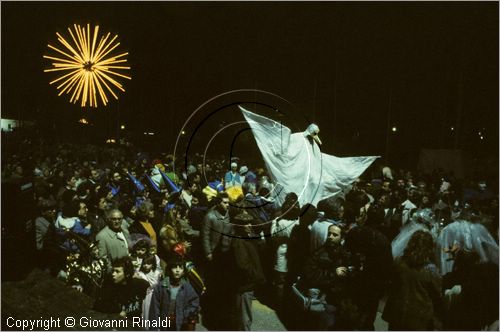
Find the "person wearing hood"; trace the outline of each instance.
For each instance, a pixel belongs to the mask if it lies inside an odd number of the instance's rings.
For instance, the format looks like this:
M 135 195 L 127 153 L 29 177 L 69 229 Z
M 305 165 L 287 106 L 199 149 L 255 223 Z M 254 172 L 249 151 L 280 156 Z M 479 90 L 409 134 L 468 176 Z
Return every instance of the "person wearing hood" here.
M 240 175 L 237 170 L 238 169 L 238 165 L 236 162 L 232 162 L 231 165 L 231 169 L 225 173 L 224 181 L 226 190 L 229 188 L 236 186 L 241 186 L 242 184 L 242 180 Z
M 242 166 L 239 171 L 241 178 L 241 182 L 244 184 L 257 184 L 257 176 L 250 170 L 249 170 L 247 166 Z

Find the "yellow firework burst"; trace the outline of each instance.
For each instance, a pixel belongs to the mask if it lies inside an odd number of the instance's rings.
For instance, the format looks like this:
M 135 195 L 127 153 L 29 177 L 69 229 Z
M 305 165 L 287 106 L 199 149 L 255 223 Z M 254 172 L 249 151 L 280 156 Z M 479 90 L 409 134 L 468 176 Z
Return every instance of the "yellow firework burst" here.
M 111 32 L 99 38 L 99 26 L 95 26 L 91 35 L 90 23 L 85 27 L 73 24 L 74 32 L 71 28 L 67 28 L 73 43 L 68 42 L 61 34 L 56 33 L 58 40 L 66 49 L 62 50 L 49 44 L 50 49 L 57 52 L 57 56 L 43 55 L 44 58 L 53 60 L 52 64 L 53 68 L 45 69 L 44 72 L 60 72 L 61 76 L 49 83 L 52 84 L 58 83 L 57 88 L 60 97 L 63 93 L 71 94 L 70 102 L 75 103 L 81 99 L 81 106 L 85 107 L 87 103 L 92 107 L 98 107 L 98 94 L 104 106 L 108 103 L 107 92 L 117 99 L 118 97 L 113 88 L 125 91 L 118 78 L 132 79 L 122 72 L 130 69 L 129 65 L 125 67 L 127 61 L 125 57 L 129 52 L 113 55 L 111 54 L 121 43 L 115 42 L 117 35 L 110 39 Z

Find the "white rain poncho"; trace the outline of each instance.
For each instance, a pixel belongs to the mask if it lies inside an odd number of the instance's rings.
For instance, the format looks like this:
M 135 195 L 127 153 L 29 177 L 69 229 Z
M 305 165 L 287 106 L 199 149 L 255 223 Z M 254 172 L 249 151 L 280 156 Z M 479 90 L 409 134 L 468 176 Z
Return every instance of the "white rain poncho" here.
M 401 229 L 399 234 L 395 237 L 391 244 L 392 250 L 392 254 L 394 259 L 402 256 L 407 245 L 410 239 L 415 232 L 421 230 L 430 233 L 435 241 L 438 236 L 439 232 L 439 224 L 436 219 L 435 215 L 431 209 L 426 208 L 416 211 L 412 216 L 410 222 L 406 223 Z
M 269 173 L 273 181 L 285 189 L 279 193 L 273 193 L 281 204 L 286 193 L 293 192 L 297 194 L 300 205 L 310 203 L 316 206 L 319 201 L 325 198 L 342 194 L 371 164 L 378 157 L 374 156 L 356 157 L 348 157 L 342 158 L 322 153 L 317 142 L 321 143 L 316 133 L 310 133 L 316 129 L 310 126 L 305 132 L 292 134 L 289 128 L 273 120 L 248 111 L 240 106 L 242 113 L 249 124 L 262 155 Z
M 452 271 L 453 261 L 448 258 L 450 258 L 449 254 L 444 252 L 443 249 L 451 247 L 455 244 L 459 246 L 463 250 L 475 251 L 479 255 L 482 262 L 492 262 L 498 265 L 498 252 L 499 248 L 497 243 L 489 232 L 482 224 L 469 222 L 464 220 L 457 220 L 443 228 L 437 240 L 437 245 L 439 265 L 442 275 Z

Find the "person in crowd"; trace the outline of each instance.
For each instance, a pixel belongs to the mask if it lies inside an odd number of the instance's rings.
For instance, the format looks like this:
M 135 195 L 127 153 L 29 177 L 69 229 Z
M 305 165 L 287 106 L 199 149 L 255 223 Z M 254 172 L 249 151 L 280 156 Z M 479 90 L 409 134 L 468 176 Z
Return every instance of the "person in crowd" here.
M 480 261 L 479 255 L 474 251 L 460 248 L 460 244 L 456 243 L 451 247 L 443 249 L 449 255 L 449 259 L 453 261 L 452 271 L 449 272 L 443 275 L 442 286 L 444 293 L 444 301 L 446 313 L 444 324 L 444 326 L 450 325 L 450 321 L 454 313 L 449 309 L 456 304 L 458 298 L 461 292 L 462 284 L 466 282 L 466 280 L 470 278 L 470 273 Z
M 453 261 L 449 259 L 446 249 L 457 245 L 464 250 L 475 251 L 480 257 L 481 261 L 486 262 L 492 262 L 498 266 L 498 244 L 485 226 L 480 223 L 477 219 L 477 215 L 475 211 L 474 206 L 467 203 L 457 206 L 456 218 L 450 223 L 440 230 L 439 234 L 436 241 L 438 252 L 438 260 L 441 274 L 445 274 L 453 270 Z
M 86 201 L 78 200 L 78 207 L 79 207 L 77 216 L 80 221 L 82 225 L 82 226 L 86 227 L 90 225 L 90 229 L 92 229 L 92 225 L 89 223 L 88 218 L 88 209 Z
M 131 248 L 130 255 L 132 263 L 134 267 L 135 271 L 139 271 L 142 265 L 143 258 L 150 254 L 149 253 L 150 246 L 150 242 L 149 238 L 144 238 L 140 237 Z
M 101 185 L 101 178 L 102 180 L 101 174 L 101 170 L 97 168 L 90 170 L 90 175 L 89 179 L 88 179 L 95 191 L 95 188 Z
M 234 330 L 245 331 L 250 331 L 253 322 L 252 301 L 254 298 L 254 291 L 265 283 L 265 278 L 255 241 L 257 235 L 253 232 L 252 228 L 254 221 L 252 216 L 244 210 L 233 218 L 235 237 L 231 244 L 231 250 L 232 256 L 228 265 L 229 269 L 233 270 L 230 277 L 229 282 L 231 286 L 234 298 L 234 305 L 232 309 L 234 325 Z
M 38 205 L 39 211 L 39 215 L 35 220 L 35 231 L 37 255 L 38 259 L 37 258 L 38 267 L 45 268 L 52 266 L 52 262 L 57 259 L 57 252 L 55 246 L 55 225 L 54 227 L 56 208 L 56 202 L 52 200 L 40 199 Z
M 123 215 L 121 211 L 117 209 L 112 209 L 107 212 L 107 226 L 102 229 L 96 236 L 96 241 L 98 241 L 99 252 L 100 258 L 104 258 L 108 264 L 108 266 L 111 266 L 111 262 L 115 260 L 129 255 L 130 233 L 122 226 L 123 220 Z
M 496 325 L 498 328 L 498 293 L 499 289 L 498 284 L 498 266 L 490 262 L 481 262 L 479 255 L 476 252 L 461 248 L 457 245 L 449 250 L 454 262 L 452 271 L 443 276 L 443 289 L 445 289 L 446 310 L 443 325 L 444 330 L 489 330 Z
M 76 194 L 76 185 L 77 179 L 73 174 L 69 174 L 64 177 L 64 186 L 59 189 L 56 196 L 58 201 L 62 203 L 63 202 L 65 197 L 65 193 L 70 192 Z M 66 197 L 68 197 L 68 194 L 66 194 Z M 68 201 L 67 199 L 66 202 Z
M 412 213 L 417 209 L 417 205 L 420 199 L 419 195 L 416 189 L 410 188 L 407 192 L 407 197 L 405 201 L 401 204 L 403 209 L 402 210 L 402 218 L 401 222 L 404 226 L 408 221 L 409 223 Z
M 256 187 L 257 183 L 257 177 L 255 174 L 255 173 L 248 169 L 248 167 L 244 165 L 245 166 L 241 166 L 239 171 L 242 182 L 242 184 L 254 184 Z
M 236 162 L 232 162 L 230 166 L 231 166 L 231 169 L 225 173 L 224 180 L 225 187 L 226 191 L 229 188 L 236 186 L 242 186 L 242 183 L 240 175 L 237 170 L 238 166 Z
M 38 251 L 40 252 L 44 250 L 44 244 L 46 240 L 49 229 L 53 224 L 55 220 L 56 207 L 56 203 L 57 202 L 45 199 L 41 199 L 38 204 L 39 212 L 39 217 L 37 217 L 35 221 L 36 239 L 36 246 Z
M 161 175 L 160 170 L 164 171 L 164 166 L 158 161 L 157 160 L 158 163 L 152 168 L 151 173 L 151 179 L 160 190 L 165 190 L 166 185 Z
M 144 319 L 149 319 L 150 304 L 151 302 L 153 290 L 156 285 L 161 279 L 163 273 L 161 269 L 157 264 L 156 256 L 152 255 L 148 253 L 142 260 L 141 265 L 135 276 L 138 278 L 146 280 L 149 284 L 149 288 L 147 289 L 147 293 L 145 298 L 143 302 L 143 306 L 142 311 Z
M 35 173 L 34 184 L 34 197 L 37 201 L 41 198 L 55 200 L 55 196 L 53 194 L 52 186 L 49 180 L 51 173 L 49 167 L 43 168 L 39 170 L 40 171 Z
M 201 234 L 203 248 L 205 256 L 208 261 L 213 261 L 217 259 L 217 256 L 225 253 L 229 250 L 230 246 L 232 231 L 232 227 L 229 219 L 229 198 L 226 193 L 222 192 L 217 197 L 216 205 L 208 211 L 204 219 Z
M 180 207 L 175 207 L 166 212 L 164 223 L 159 233 L 160 241 L 163 255 L 166 260 L 168 257 L 175 254 L 179 254 L 186 255 L 190 251 L 191 247 L 191 242 L 185 240 L 181 225 L 179 220 L 180 216 L 178 212 L 180 211 Z
M 243 184 L 244 199 L 252 208 L 249 209 L 249 213 L 253 216 L 257 224 L 266 224 L 271 220 L 271 216 L 269 208 L 268 209 L 269 202 L 265 201 L 262 197 L 257 190 L 256 184 L 251 182 L 247 182 Z M 264 227 L 260 227 L 260 231 L 265 231 Z
M 384 180 L 380 189 L 381 193 L 387 194 L 390 195 L 392 194 L 391 183 L 392 182 L 388 180 Z
M 434 263 L 435 251 L 435 245 L 432 237 L 428 232 L 416 231 L 410 239 L 402 257 L 395 262 L 390 285 L 388 298 L 384 310 L 382 318 L 389 323 L 389 330 L 432 330 L 441 328 L 443 304 L 441 293 L 441 278 Z
M 318 202 L 318 209 L 321 213 L 316 221 L 312 224 L 311 229 L 311 236 L 310 249 L 312 253 L 326 242 L 327 237 L 328 229 L 331 224 L 341 224 L 344 214 L 344 203 L 342 199 L 334 197 L 330 197 L 325 199 Z
M 132 197 L 124 195 L 121 200 L 118 206 L 118 207 L 122 212 L 124 216 L 124 219 L 123 226 L 126 227 L 129 231 L 130 234 L 130 228 L 134 223 L 135 225 L 135 221 L 137 218 L 137 211 L 138 209 Z
M 168 318 L 171 322 L 171 326 L 161 330 L 194 330 L 198 321 L 198 315 L 200 308 L 200 300 L 198 295 L 188 280 L 185 276 L 185 261 L 179 256 L 171 256 L 167 263 L 167 273 L 165 278 L 154 286 L 149 312 L 149 320 L 165 319 Z
M 379 302 L 384 295 L 387 287 L 387 280 L 386 276 L 392 265 L 392 261 L 391 244 L 387 239 L 377 228 L 374 220 L 368 218 L 367 212 L 369 209 L 369 199 L 364 192 L 358 192 L 347 195 L 346 200 L 346 217 L 350 219 L 351 224 L 349 229 L 345 236 L 344 247 L 350 253 L 352 264 L 356 267 L 357 273 L 351 276 L 352 283 L 357 286 L 351 289 L 351 296 L 359 312 L 359 316 L 356 323 L 357 328 L 365 330 L 374 330 L 374 323 Z
M 106 187 L 110 190 L 113 197 L 117 197 L 117 195 L 125 191 L 123 187 L 122 177 L 119 171 L 118 172 L 117 170 L 112 172 L 112 175 L 107 184 Z
M 204 199 L 203 194 L 197 194 L 192 197 L 191 206 L 188 212 L 188 219 L 190 223 L 194 230 L 200 231 L 204 216 L 207 212 L 208 208 Z
M 297 195 L 294 193 L 289 193 L 286 196 L 280 212 L 275 220 L 273 220 L 271 224 L 271 246 L 273 261 L 273 272 L 272 283 L 275 294 L 275 299 L 277 302 L 278 306 L 280 306 L 284 297 L 285 286 L 290 283 L 288 272 L 288 262 L 287 257 L 288 247 L 292 230 L 299 222 L 300 209 Z
M 152 240 L 156 242 L 157 240 L 157 234 L 155 228 L 156 228 L 151 222 L 155 216 L 154 206 L 150 201 L 145 201 L 137 208 L 136 215 L 136 222 L 128 228 L 131 235 L 135 233 L 139 234 L 143 234 L 147 236 Z
M 420 200 L 418 203 L 418 209 L 432 208 L 434 204 L 434 202 L 432 196 L 429 192 L 422 192 L 420 196 Z
M 397 209 L 393 201 L 393 197 L 390 193 L 382 192 L 375 203 L 376 204 L 371 205 L 369 212 L 370 218 L 376 219 L 376 223 L 379 230 L 386 236 L 389 241 L 392 241 L 397 234 L 398 234 L 401 227 L 402 212 L 401 209 Z
M 204 260 L 201 263 L 205 271 L 207 287 L 207 294 L 205 298 L 207 303 L 204 307 L 205 312 L 203 316 L 209 325 L 213 324 L 213 328 L 218 330 L 231 328 L 227 319 L 227 310 L 220 308 L 227 308 L 231 300 L 231 293 L 227 286 L 228 279 L 231 275 L 221 275 L 220 272 L 226 269 L 230 266 L 231 254 L 231 244 L 233 237 L 233 226 L 230 220 L 229 207 L 229 195 L 225 192 L 220 192 L 217 197 L 213 198 L 215 204 L 207 213 L 204 219 L 201 231 L 201 241 Z
M 393 257 L 397 258 L 402 256 L 409 240 L 415 231 L 421 230 L 427 232 L 428 232 L 432 235 L 434 240 L 436 240 L 440 230 L 439 224 L 433 211 L 429 207 L 424 209 L 419 209 L 414 212 L 412 216 L 411 221 L 406 223 L 404 227 L 402 227 L 398 235 L 393 240 L 391 244 Z
M 328 228 L 327 238 L 326 242 L 315 251 L 307 260 L 303 272 L 303 289 L 315 289 L 325 295 L 326 302 L 324 311 L 313 312 L 313 321 L 318 324 L 313 328 L 324 331 L 346 326 L 339 322 L 339 318 L 335 311 L 340 311 L 342 301 L 348 299 L 348 274 L 349 258 L 348 254 L 341 245 L 342 237 L 342 231 L 340 226 L 331 224 Z
M 76 201 L 72 201 L 64 205 L 62 211 L 56 219 L 54 226 L 62 249 L 68 253 L 73 252 L 78 252 L 79 248 L 70 238 L 67 233 L 70 232 L 81 235 L 86 237 L 90 237 L 91 231 L 91 224 L 84 225 L 80 220 L 78 216 L 80 211 L 80 203 Z
M 134 278 L 134 268 L 129 257 L 125 256 L 113 261 L 111 267 L 112 267 L 111 278 L 106 278 L 94 304 L 94 309 L 101 312 L 108 313 L 117 313 L 122 317 L 131 320 L 135 317 L 142 317 L 142 303 L 147 294 L 147 290 L 150 284 L 144 279 Z
M 94 238 L 106 225 L 106 211 L 110 209 L 112 205 L 106 198 L 105 196 L 100 196 L 96 194 L 93 198 L 90 203 L 90 208 L 88 212 L 87 217 L 88 222 L 91 226 L 92 231 Z
M 156 268 L 159 270 L 164 271 L 164 268 L 166 264 L 166 262 L 160 258 L 158 254 L 158 250 L 157 243 L 152 241 L 151 241 L 149 249 L 149 255 L 151 255 L 155 257 L 156 261 Z
M 191 182 L 191 195 L 194 196 L 200 196 L 202 193 L 203 185 L 202 180 L 202 176 L 198 171 L 193 177 L 192 181 Z
M 186 183 L 185 187 L 182 189 L 181 194 L 180 196 L 183 203 L 184 204 L 189 208 L 191 208 L 192 203 L 193 195 L 194 192 L 198 192 L 198 184 L 195 182 L 188 182 L 190 183 Z
M 310 253 L 310 228 L 316 219 L 317 217 L 317 210 L 312 204 L 306 204 L 301 209 L 298 225 L 292 228 L 287 252 L 287 256 L 289 276 L 290 281 L 293 282 L 302 274 L 304 265 Z
M 76 191 L 76 195 L 78 200 L 87 204 L 91 200 L 93 195 L 95 194 L 92 189 L 91 185 L 88 181 L 84 181 L 78 185 Z

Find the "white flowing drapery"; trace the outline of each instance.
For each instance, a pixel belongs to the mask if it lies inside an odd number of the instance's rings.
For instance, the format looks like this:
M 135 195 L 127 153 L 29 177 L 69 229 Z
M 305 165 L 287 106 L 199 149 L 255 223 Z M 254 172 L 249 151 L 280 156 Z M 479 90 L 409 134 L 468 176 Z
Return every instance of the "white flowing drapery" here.
M 310 137 L 308 132 L 292 133 L 290 129 L 278 122 L 260 115 L 250 112 L 239 106 L 246 120 L 249 124 L 255 139 L 263 157 L 268 171 L 273 181 L 285 189 L 277 197 L 278 203 L 282 203 L 285 194 L 292 192 L 298 194 L 300 206 L 309 203 L 316 205 L 322 199 L 342 194 L 349 189 L 351 185 L 370 165 L 378 156 L 348 157 L 341 158 L 322 153 L 316 141 Z

